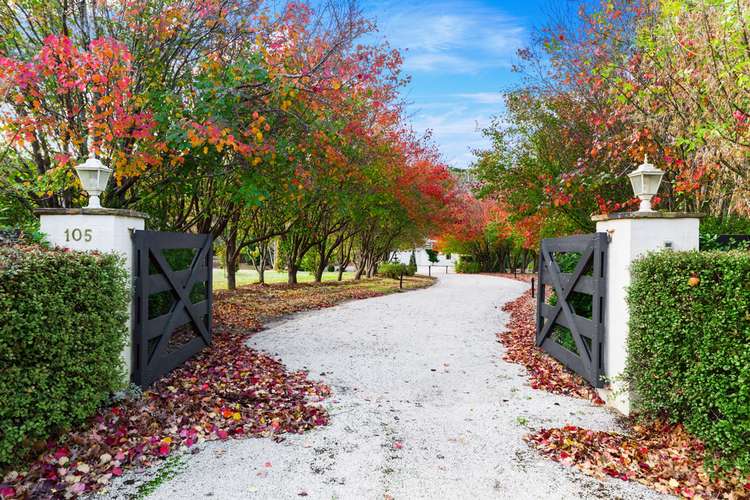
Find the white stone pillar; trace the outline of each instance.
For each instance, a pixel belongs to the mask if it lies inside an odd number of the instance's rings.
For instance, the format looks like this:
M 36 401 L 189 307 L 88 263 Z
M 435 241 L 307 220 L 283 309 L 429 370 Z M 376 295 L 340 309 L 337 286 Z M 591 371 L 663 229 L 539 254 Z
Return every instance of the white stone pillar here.
M 35 211 L 40 217 L 40 231 L 46 235 L 47 239 L 52 245 L 79 251 L 88 251 L 97 250 L 101 252 L 116 253 L 123 257 L 128 275 L 128 287 L 132 290 L 133 254 L 133 244 L 131 238 L 131 230 L 144 230 L 146 215 L 136 211 L 104 208 L 77 208 L 73 209 L 53 208 L 51 209 L 39 209 Z M 128 338 L 122 354 L 126 377 L 125 381 L 129 383 L 131 374 L 132 308 L 128 305 Z
M 628 212 L 591 217 L 596 223 L 596 232 L 607 232 L 610 239 L 607 262 L 607 295 L 605 311 L 606 325 L 603 360 L 605 373 L 609 383 L 609 388 L 598 389 L 599 395 L 608 405 L 627 415 L 630 411 L 630 402 L 631 396 L 626 389 L 622 378 L 626 363 L 629 314 L 626 299 L 628 287 L 631 281 L 630 263 L 647 252 L 669 248 L 680 251 L 699 249 L 699 214 L 659 212 Z

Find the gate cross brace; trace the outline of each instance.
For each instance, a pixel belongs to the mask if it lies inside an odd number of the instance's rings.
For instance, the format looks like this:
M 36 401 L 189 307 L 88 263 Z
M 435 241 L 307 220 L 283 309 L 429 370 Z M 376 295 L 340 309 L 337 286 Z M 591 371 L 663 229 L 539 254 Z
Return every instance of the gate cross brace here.
M 585 353 L 590 361 L 591 355 L 588 348 L 581 338 L 572 308 L 567 300 L 570 294 L 571 294 L 593 254 L 593 245 L 588 247 L 581 257 L 570 279 L 565 283 L 566 287 L 564 288 L 559 279 L 559 268 L 550 251 L 544 245 L 542 249 L 544 260 L 557 267 L 557 272 L 550 272 L 554 287 L 558 297 L 558 302 L 552 314 L 545 323 L 537 338 L 537 345 L 541 345 L 544 340 L 549 335 L 557 317 L 563 311 L 570 325 L 570 329 L 578 350 L 580 354 Z
M 205 343 L 208 344 L 209 335 L 205 325 L 197 316 L 192 303 L 186 295 L 186 289 L 194 284 L 195 278 L 195 268 L 197 264 L 205 255 L 209 240 L 208 238 L 197 254 L 191 265 L 191 271 L 184 286 L 178 285 L 173 278 L 172 274 L 166 270 L 172 268 L 165 261 L 160 251 L 151 253 L 165 278 L 178 296 L 179 300 L 173 309 L 164 331 L 171 332 L 172 320 L 175 312 L 180 305 L 184 306 L 193 323 L 198 330 Z M 161 350 L 165 340 L 163 335 L 154 354 Z

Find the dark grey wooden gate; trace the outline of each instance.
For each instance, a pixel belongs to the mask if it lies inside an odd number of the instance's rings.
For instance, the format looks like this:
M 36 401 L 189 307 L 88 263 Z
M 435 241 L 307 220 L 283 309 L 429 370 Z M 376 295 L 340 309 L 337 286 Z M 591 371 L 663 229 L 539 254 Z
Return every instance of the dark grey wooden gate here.
M 608 236 L 605 232 L 560 238 L 544 239 L 541 243 L 539 265 L 536 326 L 536 344 L 591 383 L 595 387 L 603 387 L 604 366 L 602 357 L 605 334 L 606 272 Z M 547 293 L 546 286 L 553 286 L 552 293 Z
M 211 343 L 212 265 L 212 240 L 211 235 L 146 231 L 135 231 L 133 235 L 134 249 L 134 260 L 133 340 L 132 381 L 143 388 L 181 364 Z

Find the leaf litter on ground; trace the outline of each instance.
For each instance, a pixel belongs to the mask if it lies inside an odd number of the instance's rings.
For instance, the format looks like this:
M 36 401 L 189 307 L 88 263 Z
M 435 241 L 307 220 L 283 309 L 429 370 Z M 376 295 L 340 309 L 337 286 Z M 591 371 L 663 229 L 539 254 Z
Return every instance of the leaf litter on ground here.
M 503 311 L 510 313 L 510 319 L 505 332 L 498 334 L 498 340 L 505 346 L 506 350 L 503 359 L 510 362 L 523 365 L 527 370 L 532 388 L 558 394 L 566 395 L 590 400 L 595 404 L 600 405 L 604 403 L 593 388 L 581 377 L 568 369 L 561 363 L 550 356 L 535 344 L 536 329 L 535 322 L 535 302 L 529 290 L 515 300 L 508 303 L 503 307 Z
M 561 428 L 543 429 L 526 436 L 527 442 L 546 456 L 565 465 L 573 466 L 585 473 L 600 479 L 607 477 L 636 481 L 659 492 L 685 498 L 700 499 L 718 498 L 727 499 L 750 498 L 750 477 L 737 471 L 717 471 L 704 462 L 705 452 L 702 442 L 687 433 L 681 425 L 672 425 L 657 420 L 646 424 L 629 423 L 627 434 L 591 430 L 569 425 Z
M 737 471 L 719 471 L 705 463 L 705 448 L 701 441 L 687 433 L 682 426 L 654 420 L 640 423 L 633 418 L 623 421 L 626 433 L 595 431 L 571 425 L 560 428 L 541 429 L 525 436 L 525 440 L 544 455 L 562 464 L 575 467 L 585 473 L 599 479 L 608 477 L 639 482 L 656 491 L 685 498 L 700 499 L 718 498 L 732 500 L 750 497 L 750 477 Z M 591 400 L 595 404 L 604 404 L 593 388 L 583 379 L 570 371 L 535 345 L 535 303 L 530 290 L 502 308 L 511 315 L 506 331 L 497 336 L 506 348 L 505 360 L 523 365 L 527 368 L 532 388 L 559 394 Z
M 149 387 L 140 398 L 132 398 L 102 409 L 83 425 L 49 442 L 35 459 L 12 470 L 4 471 L 0 488 L 0 498 L 72 498 L 99 490 L 127 469 L 147 468 L 178 450 L 185 451 L 204 441 L 259 437 L 279 438 L 285 433 L 300 433 L 328 423 L 328 414 L 319 403 L 330 395 L 330 389 L 323 383 L 310 380 L 304 371 L 288 372 L 281 362 L 246 346 L 249 335 L 260 330 L 265 322 L 299 311 L 329 307 L 347 300 L 367 298 L 400 291 L 398 281 L 379 278 L 338 283 L 287 285 L 249 285 L 233 291 L 220 291 L 215 294 L 213 344 Z M 422 288 L 435 283 L 433 278 L 411 277 L 404 280 L 404 289 Z

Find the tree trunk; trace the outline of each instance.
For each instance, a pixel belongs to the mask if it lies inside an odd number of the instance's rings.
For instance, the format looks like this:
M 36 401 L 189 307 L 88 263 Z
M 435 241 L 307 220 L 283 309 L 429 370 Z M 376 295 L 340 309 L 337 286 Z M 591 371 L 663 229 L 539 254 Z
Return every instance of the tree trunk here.
M 348 248 L 345 242 L 340 248 L 339 257 L 338 282 L 343 280 L 343 274 L 346 268 L 349 264 L 351 260 L 351 254 L 353 243 L 354 238 L 352 235 Z
M 297 269 L 297 264 L 293 262 L 290 260 L 288 263 L 288 271 L 287 269 L 288 277 L 288 284 L 297 284 L 298 282 L 297 277 L 298 267 Z
M 326 243 L 322 241 L 315 245 L 316 252 L 318 256 L 318 263 L 314 271 L 314 283 L 322 283 L 322 278 L 328 263 L 328 255 L 326 251 Z
M 363 263 L 362 265 L 358 265 L 355 274 L 354 279 L 356 280 L 360 280 L 363 273 L 364 273 L 365 269 L 365 267 Z
M 349 260 L 347 260 L 340 263 L 339 264 L 338 277 L 337 281 L 342 281 L 343 279 L 343 272 L 344 274 L 346 268 L 349 264 Z
M 226 242 L 225 264 L 227 275 L 227 284 L 229 290 L 236 290 L 236 273 L 238 265 L 237 261 L 239 256 L 236 250 L 236 242 L 230 237 Z
M 321 261 L 318 265 L 315 271 L 314 278 L 314 282 L 318 283 L 322 282 L 323 273 L 324 273 L 327 266 L 327 262 L 322 260 Z
M 227 285 L 229 290 L 236 290 L 236 274 L 232 267 L 230 266 L 231 267 L 227 267 Z
M 265 276 L 264 278 L 266 264 L 264 260 L 262 260 L 259 266 L 258 271 L 258 283 L 260 284 L 264 284 L 265 282 Z
M 259 264 L 257 268 L 258 276 L 258 283 L 263 284 L 265 283 L 265 278 L 264 276 L 266 267 L 267 253 L 267 245 L 261 244 L 259 246 L 260 250 L 260 260 Z
M 278 272 L 280 270 L 282 262 L 280 250 L 280 243 L 281 237 L 276 237 L 273 241 L 273 248 L 274 248 L 273 252 L 274 256 L 273 265 L 273 270 Z

